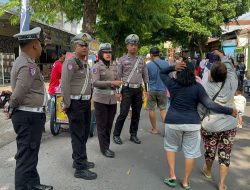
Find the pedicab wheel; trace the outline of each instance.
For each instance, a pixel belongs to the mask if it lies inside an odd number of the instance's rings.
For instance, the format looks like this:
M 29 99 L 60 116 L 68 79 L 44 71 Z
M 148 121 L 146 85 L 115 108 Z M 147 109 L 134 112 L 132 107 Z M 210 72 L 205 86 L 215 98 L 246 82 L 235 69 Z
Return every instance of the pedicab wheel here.
M 52 120 L 50 123 L 50 129 L 53 136 L 57 136 L 59 134 L 60 130 L 60 125 L 58 124 L 56 124 L 56 122 Z

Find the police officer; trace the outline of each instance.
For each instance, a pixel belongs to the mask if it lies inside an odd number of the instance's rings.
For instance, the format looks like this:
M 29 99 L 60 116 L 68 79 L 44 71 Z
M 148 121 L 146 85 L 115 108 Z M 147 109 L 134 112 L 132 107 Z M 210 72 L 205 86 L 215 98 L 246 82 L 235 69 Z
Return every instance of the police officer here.
M 116 144 L 122 144 L 122 140 L 121 140 L 120 136 L 124 123 L 129 111 L 130 105 L 132 108 L 132 114 L 130 128 L 130 136 L 131 134 L 130 140 L 138 145 L 142 142 L 137 138 L 138 124 L 139 126 L 140 113 L 142 105 L 142 92 L 143 94 L 142 85 L 143 80 L 145 84 L 145 88 L 146 92 L 148 88 L 148 74 L 146 65 L 144 61 L 141 57 L 137 55 L 138 49 L 139 37 L 135 34 L 131 34 L 125 38 L 125 42 L 128 51 L 127 55 L 120 58 L 118 62 L 118 69 L 119 77 L 123 80 L 123 84 L 121 92 L 121 97 L 120 113 L 116 121 L 115 125 L 115 129 L 113 133 L 113 139 Z
M 76 168 L 74 175 L 77 178 L 82 178 L 88 180 L 97 179 L 97 174 L 89 170 L 96 165 L 92 162 L 88 162 L 87 158 L 86 145 L 87 140 L 89 135 L 91 116 L 91 73 L 89 67 L 87 63 L 88 59 L 89 43 L 92 39 L 90 35 L 86 33 L 80 33 L 74 37 L 71 41 L 75 52 L 75 55 L 69 59 L 65 60 L 62 70 L 61 87 L 62 94 L 63 100 L 63 109 L 66 113 L 68 117 L 69 121 L 69 126 L 71 135 L 71 139 L 73 154 L 72 153 L 73 163 L 73 168 Z
M 117 102 L 116 93 L 120 93 L 117 91 L 122 83 L 122 81 L 118 80 L 118 70 L 116 65 L 112 63 L 112 57 L 111 52 L 112 54 L 111 44 L 107 43 L 100 44 L 100 49 L 98 53 L 99 62 L 95 64 L 92 70 L 93 74 L 93 82 L 94 90 L 93 97 L 95 109 L 98 137 L 99 141 L 100 149 L 103 155 L 111 158 L 115 156 L 115 153 L 109 149 L 110 143 L 110 136 L 113 122 L 116 112 L 117 106 Z
M 40 185 L 40 178 L 36 168 L 38 161 L 38 155 L 42 133 L 45 123 L 46 118 L 45 111 L 45 107 L 47 103 L 47 95 L 44 83 L 43 77 L 38 66 L 36 65 L 35 60 L 41 56 L 42 49 L 40 40 L 41 32 L 41 28 L 37 27 L 29 31 L 22 32 L 13 36 L 18 38 L 21 50 L 21 55 L 14 61 L 11 73 L 11 79 L 12 95 L 9 104 L 10 106 L 9 113 L 11 117 L 14 129 L 17 135 L 16 141 L 17 143 L 17 152 L 15 157 L 16 161 L 15 178 L 15 190 L 52 190 L 53 186 Z

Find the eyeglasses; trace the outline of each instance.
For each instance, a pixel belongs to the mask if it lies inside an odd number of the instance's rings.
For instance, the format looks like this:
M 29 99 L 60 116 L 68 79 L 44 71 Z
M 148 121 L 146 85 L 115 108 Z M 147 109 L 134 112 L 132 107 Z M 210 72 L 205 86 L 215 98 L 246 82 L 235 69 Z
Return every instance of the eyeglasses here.
M 77 44 L 81 47 L 88 47 L 88 44 L 86 43 L 82 44 Z

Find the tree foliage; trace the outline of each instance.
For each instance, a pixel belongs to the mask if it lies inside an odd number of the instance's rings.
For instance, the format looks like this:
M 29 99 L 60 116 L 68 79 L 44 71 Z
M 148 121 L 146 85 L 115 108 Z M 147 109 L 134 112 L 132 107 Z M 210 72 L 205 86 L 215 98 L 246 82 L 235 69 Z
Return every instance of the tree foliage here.
M 140 44 L 143 45 L 148 44 L 148 40 L 149 41 L 153 42 L 152 36 L 152 32 L 155 31 L 155 32 L 162 28 L 168 28 L 170 25 L 169 7 L 170 1 L 165 0 L 159 1 L 154 2 L 150 0 L 138 1 L 126 0 L 128 1 L 112 0 L 104 4 L 99 10 L 99 21 L 97 25 L 98 29 L 97 36 L 102 40 L 111 42 L 117 49 L 117 51 L 120 55 L 124 50 L 125 45 L 124 40 L 128 34 L 135 33 L 140 37 Z M 116 5 L 114 8 L 110 8 L 115 4 Z
M 190 48 L 191 50 L 194 46 L 198 46 L 201 51 L 201 47 L 206 41 L 209 36 L 215 36 L 219 37 L 221 33 L 220 26 L 225 23 L 235 18 L 249 10 L 249 0 L 188 0 L 174 0 L 173 3 L 173 7 L 172 16 L 174 21 L 173 26 L 170 31 L 173 29 L 185 35 L 183 36 L 186 40 L 181 40 L 182 42 L 187 40 Z
M 46 0 L 39 0 L 35 1 L 30 1 L 30 17 L 32 21 L 37 20 L 41 21 L 47 24 L 51 24 L 57 21 L 59 15 L 58 15 L 60 8 L 57 2 L 57 0 L 50 1 Z M 14 13 L 14 15 L 10 18 L 12 24 L 17 24 L 20 22 L 21 2 L 20 0 L 9 0 L 9 3 L 5 4 L 0 4 L 0 17 L 4 12 L 4 10 L 10 11 Z
M 66 14 L 68 21 L 79 20 L 83 19 L 83 31 L 88 32 L 93 35 L 101 41 L 106 42 L 111 42 L 117 53 L 120 54 L 125 50 L 124 40 L 127 35 L 131 33 L 139 34 L 141 46 L 148 45 L 156 45 L 163 41 L 170 40 L 178 44 L 190 47 L 194 49 L 195 46 L 200 48 L 206 41 L 209 36 L 220 36 L 220 26 L 224 23 L 226 23 L 249 10 L 250 4 L 249 0 L 154 0 L 143 0 L 139 1 L 131 0 L 45 0 L 34 0 L 30 2 L 31 9 L 30 13 L 33 20 L 38 18 L 41 21 L 50 24 L 56 21 L 60 12 Z M 20 0 L 10 0 L 9 4 L 0 6 L 1 10 L 10 10 L 15 6 L 16 12 L 20 11 Z M 18 15 L 11 21 L 18 22 Z

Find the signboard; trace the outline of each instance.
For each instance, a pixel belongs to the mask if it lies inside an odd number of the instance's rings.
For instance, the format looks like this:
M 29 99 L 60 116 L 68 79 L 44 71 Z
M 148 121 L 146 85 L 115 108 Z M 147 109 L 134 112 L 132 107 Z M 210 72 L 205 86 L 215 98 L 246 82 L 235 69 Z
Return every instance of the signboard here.
M 93 40 L 89 43 L 89 47 L 90 53 L 92 53 L 96 54 L 99 50 L 100 43 L 98 41 L 94 40 Z
M 56 101 L 55 99 L 56 107 L 56 123 L 64 124 L 68 124 L 69 123 L 68 118 L 66 114 L 62 109 L 62 98 L 61 94 L 56 94 Z

